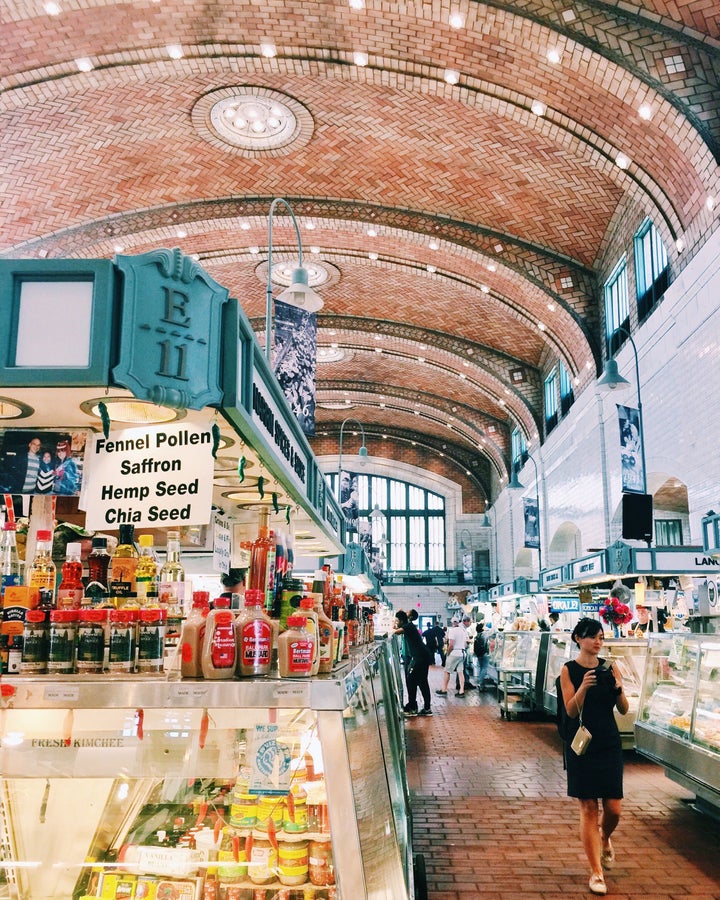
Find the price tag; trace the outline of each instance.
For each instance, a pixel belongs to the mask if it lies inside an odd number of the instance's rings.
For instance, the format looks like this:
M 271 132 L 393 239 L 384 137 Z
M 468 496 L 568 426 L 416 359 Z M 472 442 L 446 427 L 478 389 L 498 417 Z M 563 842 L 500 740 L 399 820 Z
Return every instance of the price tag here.
M 44 700 L 49 701 L 78 702 L 80 695 L 80 690 L 79 685 L 62 685 L 60 686 L 46 687 L 44 690 Z

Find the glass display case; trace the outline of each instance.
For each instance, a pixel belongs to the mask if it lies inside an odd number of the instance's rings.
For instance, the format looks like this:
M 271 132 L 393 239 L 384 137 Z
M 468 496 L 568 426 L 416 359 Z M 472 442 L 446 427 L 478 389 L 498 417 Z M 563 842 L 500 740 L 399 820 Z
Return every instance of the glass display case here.
M 105 898 L 109 900 L 354 900 L 358 898 L 411 898 L 414 890 L 402 724 L 390 644 L 384 641 L 358 653 L 345 672 L 307 680 L 177 681 L 92 676 L 3 678 L 0 735 L 0 896 L 20 900 Z
M 605 639 L 601 657 L 616 664 L 622 676 L 629 707 L 628 712 L 623 716 L 615 709 L 615 716 L 621 736 L 623 749 L 632 749 L 635 745 L 635 722 L 637 717 L 647 650 L 647 641 L 643 639 L 629 638 Z M 541 706 L 550 716 L 555 716 L 557 711 L 557 702 L 555 682 L 565 662 L 576 657 L 579 651 L 577 644 L 571 640 L 571 632 L 551 632 L 547 663 L 542 692 Z
M 696 794 L 698 806 L 710 806 L 714 815 L 720 813 L 720 634 L 667 633 L 650 635 L 636 731 L 637 749 L 645 755 L 665 766 L 667 775 Z
M 494 655 L 498 678 L 498 701 L 501 707 L 501 715 L 509 715 L 515 712 L 528 712 L 542 707 L 542 687 L 544 682 L 550 633 L 537 630 L 526 631 L 505 631 L 497 634 Z

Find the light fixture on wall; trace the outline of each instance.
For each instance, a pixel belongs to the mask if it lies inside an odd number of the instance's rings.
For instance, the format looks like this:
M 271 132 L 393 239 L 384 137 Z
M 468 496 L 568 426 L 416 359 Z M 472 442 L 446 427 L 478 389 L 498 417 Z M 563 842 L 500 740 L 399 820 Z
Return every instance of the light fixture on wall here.
M 284 205 L 291 218 L 295 229 L 298 245 L 298 267 L 293 270 L 289 285 L 275 300 L 303 309 L 308 312 L 316 312 L 322 308 L 324 304 L 322 298 L 309 286 L 307 270 L 303 267 L 302 250 L 302 243 L 298 224 L 289 203 L 283 198 L 274 198 L 271 204 L 268 221 L 268 260 L 267 264 L 265 353 L 268 363 L 271 359 L 272 337 L 272 315 L 273 307 L 272 284 L 272 228 L 274 211 L 278 204 Z
M 638 428 L 639 434 L 642 471 L 642 493 L 647 495 L 647 478 L 645 454 L 645 437 L 644 433 L 639 368 L 639 358 L 636 345 L 630 332 L 622 326 L 615 329 L 609 341 L 612 345 L 612 338 L 619 332 L 626 336 L 633 350 L 635 367 L 638 413 Z M 624 390 L 630 387 L 630 382 L 619 374 L 617 363 L 614 358 L 609 358 L 606 363 L 603 376 L 597 382 L 599 388 L 607 391 Z

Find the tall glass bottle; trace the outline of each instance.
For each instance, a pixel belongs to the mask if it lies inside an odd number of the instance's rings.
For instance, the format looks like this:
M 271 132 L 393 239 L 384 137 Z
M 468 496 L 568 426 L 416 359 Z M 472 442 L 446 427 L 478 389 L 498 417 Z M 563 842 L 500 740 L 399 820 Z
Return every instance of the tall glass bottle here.
M 167 531 L 167 546 L 166 559 L 160 573 L 160 578 L 161 582 L 184 582 L 185 578 L 185 571 L 181 562 L 180 551 L 180 535 L 179 531 Z
M 136 575 L 138 556 L 134 543 L 134 526 L 130 524 L 121 524 L 119 530 L 119 541 L 111 560 L 110 567 L 110 580 L 109 589 L 112 596 L 126 597 L 130 594 L 136 592 Z
M 0 548 L 0 570 L 1 574 L 0 597 L 4 596 L 5 588 L 22 584 L 22 569 L 17 550 L 16 539 L 16 522 L 6 521 L 3 526 L 2 541 Z
M 85 597 L 92 603 L 98 603 L 109 596 L 109 573 L 111 558 L 107 550 L 107 537 L 95 536 L 92 540 L 91 552 L 88 556 L 88 583 L 85 590 Z
M 36 554 L 27 572 L 27 582 L 30 587 L 43 588 L 52 591 L 54 601 L 56 586 L 56 566 L 52 559 L 52 532 L 48 530 L 38 530 L 37 539 Z
M 269 522 L 270 514 L 268 509 L 261 509 L 260 514 L 260 520 L 258 532 L 258 536 L 252 544 L 250 569 L 248 588 L 252 590 L 260 590 L 264 592 L 266 609 L 273 610 L 273 598 L 272 593 L 268 596 L 270 586 L 274 584 L 275 549 L 274 542 L 269 529 Z
M 62 566 L 60 584 L 58 588 L 58 607 L 76 609 L 80 608 L 84 591 L 82 582 L 83 566 L 81 559 L 81 543 L 67 543 L 66 548 L 66 559 Z
M 155 556 L 153 535 L 143 534 L 138 536 L 138 542 L 140 546 L 140 555 L 136 571 L 136 584 L 139 603 L 144 604 L 148 595 L 156 594 L 158 587 L 158 568 Z

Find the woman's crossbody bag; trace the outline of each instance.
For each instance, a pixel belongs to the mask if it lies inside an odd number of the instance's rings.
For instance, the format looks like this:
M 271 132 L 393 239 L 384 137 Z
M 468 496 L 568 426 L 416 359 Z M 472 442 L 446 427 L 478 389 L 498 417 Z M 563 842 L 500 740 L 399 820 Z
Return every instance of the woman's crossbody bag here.
M 571 748 L 576 755 L 581 756 L 585 754 L 589 746 L 592 739 L 592 735 L 582 723 L 582 706 L 579 709 L 579 727 L 570 745 Z

